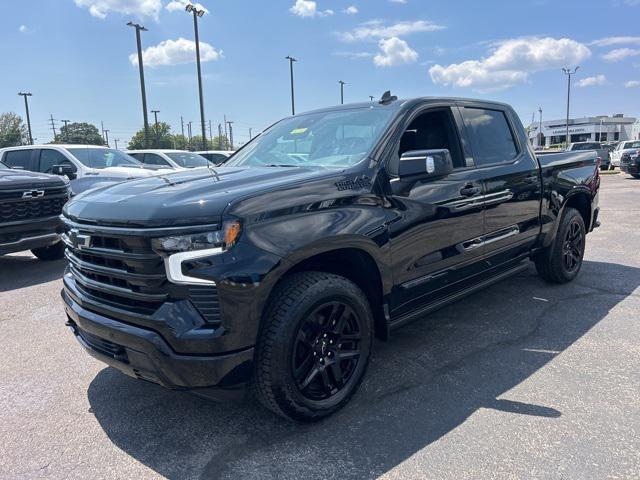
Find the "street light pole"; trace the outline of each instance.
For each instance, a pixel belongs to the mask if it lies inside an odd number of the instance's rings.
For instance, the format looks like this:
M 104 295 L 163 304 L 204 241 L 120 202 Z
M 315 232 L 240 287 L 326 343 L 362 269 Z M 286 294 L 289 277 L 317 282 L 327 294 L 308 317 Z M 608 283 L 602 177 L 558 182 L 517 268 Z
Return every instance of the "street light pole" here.
M 292 115 L 295 115 L 295 107 L 294 86 L 293 63 L 298 61 L 294 57 L 288 56 L 284 58 L 288 60 L 289 60 L 290 68 L 290 79 L 291 101 L 291 105 Z
M 542 136 L 543 138 L 542 131 L 542 109 L 540 106 L 538 110 L 539 112 L 539 142 L 540 142 L 542 141 Z M 540 143 L 539 143 L 538 146 L 541 147 Z
M 369 96 L 371 102 L 372 101 L 374 100 L 374 96 L 369 95 L 371 96 Z
M 65 133 L 65 142 L 69 143 L 68 142 L 68 125 L 70 122 L 70 120 L 61 120 L 62 123 L 64 123 Z
M 138 56 L 139 73 L 141 88 L 142 103 L 144 127 L 144 144 L 145 148 L 148 148 L 149 129 L 147 109 L 146 90 L 145 86 L 143 61 L 140 31 L 149 31 L 144 27 L 131 21 L 126 24 L 136 29 L 137 54 Z
M 599 136 L 598 141 L 601 142 L 602 142 L 602 130 L 603 120 L 601 117 L 600 121 Z
M 110 147 L 109 142 L 108 134 L 110 130 L 106 129 L 104 130 L 106 146 L 109 147 Z
M 155 119 L 154 125 L 155 131 L 156 144 L 156 148 L 160 148 L 159 135 L 159 130 L 157 114 L 161 112 L 158 110 L 153 110 L 151 111 L 154 115 L 154 119 Z
M 340 92 L 341 104 L 344 104 L 344 85 L 347 84 L 343 81 L 341 80 L 339 81 L 340 87 Z
M 193 13 L 194 28 L 195 36 L 196 53 L 197 69 L 199 92 L 200 113 L 201 119 L 202 141 L 202 149 L 207 151 L 206 136 L 206 128 L 204 108 L 202 79 L 200 55 L 199 39 L 198 22 L 198 18 L 203 16 L 205 13 L 205 9 L 198 10 L 193 4 L 187 4 L 185 8 L 187 12 Z
M 572 75 L 576 74 L 576 73 L 580 67 L 576 65 L 575 69 L 572 70 L 568 68 L 561 69 L 568 78 L 567 93 L 567 100 L 566 123 L 566 146 L 567 148 L 570 142 L 569 139 L 569 124 L 570 102 L 571 80 Z
M 232 121 L 227 121 L 227 122 L 229 129 L 229 136 L 230 150 L 232 150 L 234 149 L 233 138 L 233 131 L 232 126 L 234 122 Z
M 32 96 L 32 93 L 28 92 L 19 92 L 18 94 L 19 96 L 23 96 L 25 105 L 26 115 L 28 128 L 29 140 L 30 144 L 33 145 L 33 139 L 31 125 L 30 120 L 30 116 L 28 102 L 28 97 Z

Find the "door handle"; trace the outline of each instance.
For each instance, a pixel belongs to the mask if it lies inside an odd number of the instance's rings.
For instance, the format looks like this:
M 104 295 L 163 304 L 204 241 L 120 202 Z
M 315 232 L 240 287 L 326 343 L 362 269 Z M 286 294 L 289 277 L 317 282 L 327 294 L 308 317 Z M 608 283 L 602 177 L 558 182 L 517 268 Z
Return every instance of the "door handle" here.
M 460 194 L 464 196 L 470 197 L 479 194 L 481 190 L 480 187 L 472 185 L 467 185 L 460 190 Z
M 538 176 L 536 175 L 530 175 L 524 178 L 524 180 L 525 183 L 534 184 L 532 183 L 537 183 L 538 179 Z

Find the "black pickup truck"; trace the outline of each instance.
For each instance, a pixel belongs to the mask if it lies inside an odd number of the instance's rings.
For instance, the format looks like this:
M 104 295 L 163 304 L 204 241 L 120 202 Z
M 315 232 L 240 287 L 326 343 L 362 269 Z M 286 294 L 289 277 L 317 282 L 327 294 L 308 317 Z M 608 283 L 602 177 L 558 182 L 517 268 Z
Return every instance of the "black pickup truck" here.
M 34 255 L 42 260 L 52 260 L 64 258 L 64 245 L 60 238 L 63 228 L 60 216 L 63 206 L 69 198 L 69 183 L 61 177 L 57 176 L 11 169 L 0 162 L 0 255 L 27 250 L 31 250 Z
M 62 294 L 71 330 L 90 354 L 129 375 L 171 388 L 222 396 L 240 393 L 246 385 L 272 411 L 297 421 L 312 421 L 333 413 L 350 399 L 364 376 L 375 336 L 386 340 L 393 329 L 524 269 L 532 259 L 543 279 L 559 283 L 573 280 L 581 268 L 586 234 L 598 225 L 599 166 L 594 152 L 568 152 L 536 158 L 515 112 L 506 104 L 459 99 L 425 98 L 399 100 L 386 93 L 379 102 L 339 106 L 293 116 L 278 122 L 240 149 L 224 167 L 194 170 L 123 183 L 76 196 L 64 209 L 68 263 Z

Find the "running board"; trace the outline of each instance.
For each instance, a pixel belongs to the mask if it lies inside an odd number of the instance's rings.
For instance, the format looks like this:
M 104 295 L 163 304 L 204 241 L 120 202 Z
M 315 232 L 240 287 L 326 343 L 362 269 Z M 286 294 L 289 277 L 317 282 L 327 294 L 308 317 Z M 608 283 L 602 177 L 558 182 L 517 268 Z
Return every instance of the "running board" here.
M 462 298 L 503 280 L 504 279 L 528 269 L 530 263 L 522 263 L 476 284 L 469 287 L 421 308 L 413 312 L 408 313 L 401 316 L 397 320 L 392 320 L 389 326 L 390 330 L 398 328 L 412 322 L 423 316 L 446 306 Z

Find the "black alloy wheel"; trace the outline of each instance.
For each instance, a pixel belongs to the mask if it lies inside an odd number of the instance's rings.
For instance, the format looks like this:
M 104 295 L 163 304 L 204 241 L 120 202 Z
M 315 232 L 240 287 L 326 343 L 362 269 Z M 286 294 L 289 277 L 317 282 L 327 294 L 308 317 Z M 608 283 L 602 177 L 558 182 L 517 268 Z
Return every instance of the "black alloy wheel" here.
M 563 247 L 563 257 L 564 267 L 569 275 L 579 268 L 581 263 L 584 252 L 585 241 L 582 224 L 574 217 L 566 230 Z

